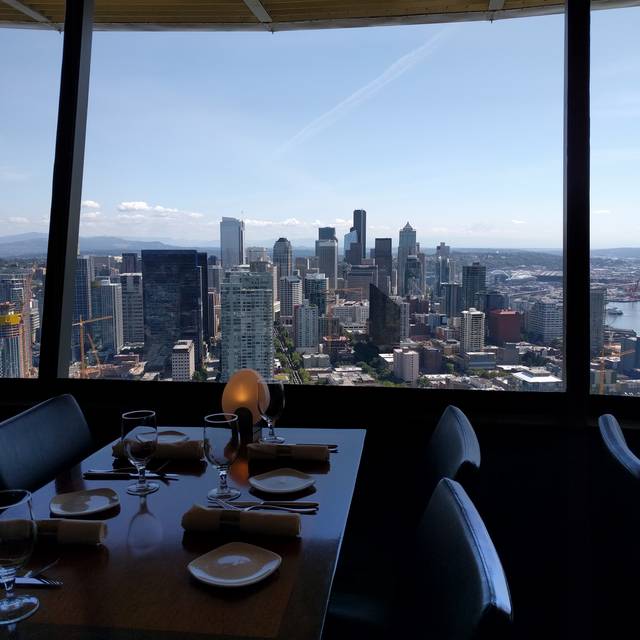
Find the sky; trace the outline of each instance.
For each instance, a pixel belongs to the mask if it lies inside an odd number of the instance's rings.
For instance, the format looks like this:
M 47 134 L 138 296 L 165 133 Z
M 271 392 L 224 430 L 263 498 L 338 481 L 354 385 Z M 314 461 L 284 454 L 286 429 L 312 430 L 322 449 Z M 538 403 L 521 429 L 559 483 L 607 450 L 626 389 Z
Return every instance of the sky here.
M 444 241 L 455 247 L 560 248 L 562 243 L 563 16 L 550 16 L 490 22 L 275 33 L 94 33 L 80 235 L 167 240 L 177 244 L 217 244 L 222 215 L 245 219 L 247 246 L 271 246 L 280 235 L 300 246 L 311 246 L 320 226 L 336 226 L 339 239 L 349 230 L 353 209 L 367 209 L 369 246 L 375 237 L 391 237 L 396 248 L 399 229 L 409 220 L 424 249 Z M 640 8 L 593 12 L 592 25 L 592 247 L 640 246 Z M 48 229 L 62 38 L 57 32 L 1 29 L 0 46 L 0 236 Z

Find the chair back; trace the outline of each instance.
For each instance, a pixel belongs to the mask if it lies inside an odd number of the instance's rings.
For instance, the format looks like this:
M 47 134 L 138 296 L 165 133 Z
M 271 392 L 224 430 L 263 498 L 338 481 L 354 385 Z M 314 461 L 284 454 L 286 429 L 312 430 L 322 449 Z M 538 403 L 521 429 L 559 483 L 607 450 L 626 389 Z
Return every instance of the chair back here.
M 627 444 L 621 428 L 618 422 L 614 416 L 610 414 L 601 415 L 598 421 L 599 428 L 602 439 L 607 450 L 621 468 L 623 468 L 627 474 L 636 480 L 640 480 L 640 461 L 629 448 Z
M 79 462 L 92 449 L 92 438 L 82 411 L 74 398 L 68 394 L 52 398 L 0 423 L 0 489 L 23 489 L 34 490 L 52 480 L 67 467 Z
M 481 459 L 479 442 L 472 426 L 465 414 L 455 406 L 450 405 L 444 411 L 429 441 L 424 468 L 427 475 L 426 483 L 423 487 L 427 502 L 441 478 L 450 478 L 464 483 L 468 476 L 476 473 L 480 466 Z
M 424 634 L 417 635 L 432 640 L 475 640 L 487 638 L 497 639 L 508 637 L 511 631 L 512 609 L 509 587 L 498 555 L 481 517 L 462 486 L 455 481 L 444 478 L 438 484 L 425 511 L 417 533 L 417 554 L 413 584 L 414 593 L 422 604 L 415 612 L 417 620 L 424 620 Z

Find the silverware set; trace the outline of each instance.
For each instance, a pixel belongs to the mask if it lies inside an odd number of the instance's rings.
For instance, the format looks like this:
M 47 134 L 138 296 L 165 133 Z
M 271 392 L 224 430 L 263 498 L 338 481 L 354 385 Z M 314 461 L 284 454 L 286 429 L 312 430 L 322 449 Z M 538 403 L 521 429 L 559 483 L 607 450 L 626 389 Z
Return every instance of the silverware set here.
M 319 503 L 315 502 L 274 501 L 238 502 L 231 503 L 220 499 L 209 497 L 208 501 L 211 506 L 229 510 L 240 511 L 265 510 L 283 511 L 289 513 L 308 514 L 310 515 L 318 513 Z
M 32 569 L 26 572 L 21 576 L 16 577 L 15 582 L 15 586 L 44 587 L 59 587 L 63 586 L 63 582 L 60 580 L 45 578 L 42 574 L 49 569 L 58 563 L 60 558 L 56 558 L 55 560 L 41 567 Z

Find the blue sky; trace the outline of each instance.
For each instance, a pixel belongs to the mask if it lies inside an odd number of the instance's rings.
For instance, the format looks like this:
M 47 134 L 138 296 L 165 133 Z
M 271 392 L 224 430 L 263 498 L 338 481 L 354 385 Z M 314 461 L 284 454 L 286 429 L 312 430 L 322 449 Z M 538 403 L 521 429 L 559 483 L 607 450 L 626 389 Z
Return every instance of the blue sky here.
M 319 224 L 336 224 L 339 235 L 347 232 L 353 208 L 368 210 L 369 238 L 391 236 L 397 244 L 398 231 L 408 219 L 426 248 L 443 240 L 455 246 L 560 247 L 562 240 L 562 153 L 563 17 L 552 16 L 495 22 L 279 33 L 95 33 L 94 37 L 81 234 L 170 239 L 179 243 L 217 243 L 222 215 L 246 220 L 248 245 L 269 245 L 282 234 L 301 246 L 311 244 Z M 594 12 L 592 64 L 592 229 L 593 247 L 640 245 L 640 42 L 640 8 Z M 3 30 L 0 34 L 0 86 L 9 87 L 0 103 L 0 235 L 47 229 L 62 37 L 53 31 Z

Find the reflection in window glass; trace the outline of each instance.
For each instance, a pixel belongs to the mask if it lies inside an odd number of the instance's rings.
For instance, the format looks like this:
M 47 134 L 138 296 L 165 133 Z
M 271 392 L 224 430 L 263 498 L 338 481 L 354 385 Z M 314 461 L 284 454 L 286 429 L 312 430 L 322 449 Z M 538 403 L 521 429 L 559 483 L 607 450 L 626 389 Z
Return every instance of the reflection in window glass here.
M 640 44 L 638 37 L 640 26 L 640 8 L 592 11 L 591 143 L 591 392 L 599 394 L 640 396 L 640 293 L 640 224 L 638 215 L 640 204 L 640 188 L 637 183 L 640 170 Z
M 41 327 L 43 308 L 48 230 L 62 44 L 62 35 L 51 31 L 16 29 L 0 29 L 0 170 L 0 378 L 29 378 L 38 376 Z
M 242 366 L 257 369 L 269 380 L 349 386 L 373 385 L 555 392 L 563 388 L 562 168 L 563 16 L 497 22 L 280 33 L 95 33 L 70 373 L 74 377 L 223 381 Z

